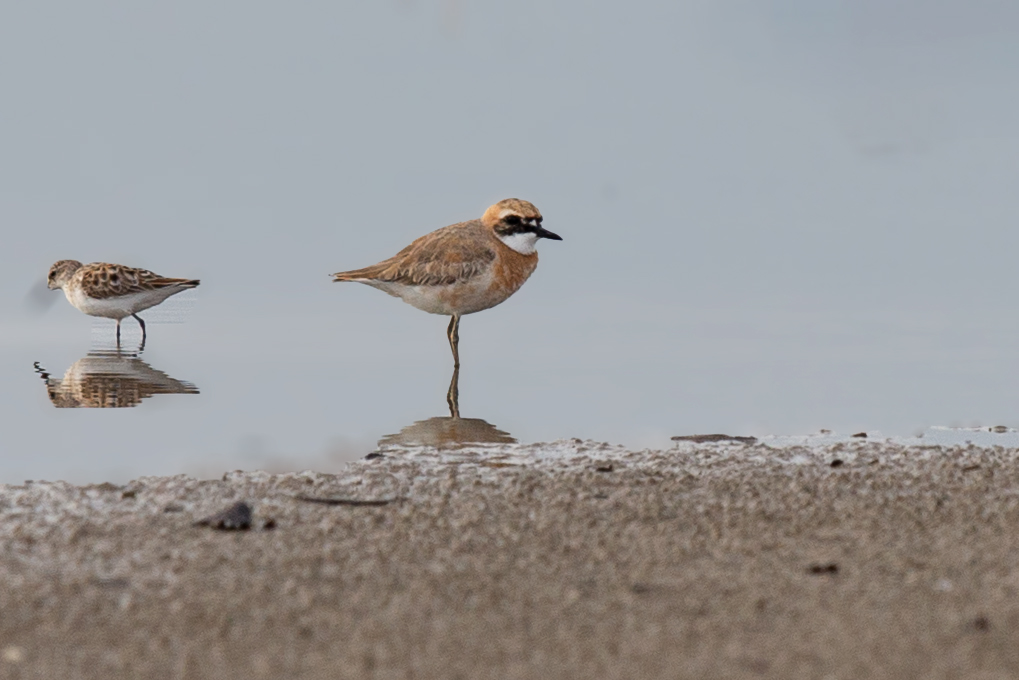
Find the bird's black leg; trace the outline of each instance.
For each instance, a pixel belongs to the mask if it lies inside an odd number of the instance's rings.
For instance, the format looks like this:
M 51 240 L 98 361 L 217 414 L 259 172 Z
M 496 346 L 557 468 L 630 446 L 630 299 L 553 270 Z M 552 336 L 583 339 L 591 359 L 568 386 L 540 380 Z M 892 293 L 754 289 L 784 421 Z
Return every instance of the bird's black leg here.
M 458 332 L 460 317 L 459 315 L 453 315 L 447 330 L 447 335 L 454 358 L 454 367 L 458 369 L 460 365 L 458 353 L 458 347 L 459 337 Z
M 458 382 L 459 366 L 455 366 L 453 374 L 447 395 L 447 402 L 451 417 L 456 419 L 460 418 L 458 400 Z
M 119 350 L 121 342 L 121 320 L 117 318 L 116 323 L 116 343 Z
M 135 314 L 131 314 L 138 322 L 141 328 L 142 334 L 142 338 L 141 343 L 143 347 L 147 337 L 146 332 L 146 326 L 143 320 Z

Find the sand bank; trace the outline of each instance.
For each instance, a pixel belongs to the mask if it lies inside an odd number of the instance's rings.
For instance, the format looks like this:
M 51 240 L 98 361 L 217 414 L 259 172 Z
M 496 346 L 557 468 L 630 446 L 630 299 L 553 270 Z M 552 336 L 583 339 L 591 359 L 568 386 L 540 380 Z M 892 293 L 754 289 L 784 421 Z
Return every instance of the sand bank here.
M 1019 678 L 1019 449 L 905 446 L 871 441 L 777 448 L 758 443 L 684 443 L 672 450 L 641 451 L 571 440 L 537 445 L 494 444 L 455 452 L 393 447 L 338 474 L 235 472 L 213 481 L 185 477 L 142 478 L 124 486 L 38 482 L 0 488 L 0 677 L 6 678 L 979 678 Z M 249 531 L 223 531 L 194 523 L 239 501 L 253 508 Z

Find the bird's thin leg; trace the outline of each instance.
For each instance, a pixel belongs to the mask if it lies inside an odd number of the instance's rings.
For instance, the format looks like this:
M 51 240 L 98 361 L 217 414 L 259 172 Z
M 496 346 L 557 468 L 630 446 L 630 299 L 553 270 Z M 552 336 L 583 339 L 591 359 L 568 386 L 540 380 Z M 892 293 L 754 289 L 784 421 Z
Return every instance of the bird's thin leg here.
M 121 320 L 117 318 L 116 323 L 116 343 L 119 350 L 121 342 Z
M 455 366 L 448 392 L 447 393 L 447 402 L 451 417 L 455 419 L 460 418 L 458 400 L 458 383 L 459 367 Z
M 447 335 L 454 358 L 454 367 L 459 369 L 460 363 L 458 353 L 458 347 L 459 337 L 458 332 L 460 317 L 459 315 L 453 315 L 447 330 Z
M 142 339 L 141 341 L 143 347 L 147 336 L 146 333 L 146 326 L 143 320 L 135 314 L 131 314 L 138 322 L 141 328 L 142 334 Z

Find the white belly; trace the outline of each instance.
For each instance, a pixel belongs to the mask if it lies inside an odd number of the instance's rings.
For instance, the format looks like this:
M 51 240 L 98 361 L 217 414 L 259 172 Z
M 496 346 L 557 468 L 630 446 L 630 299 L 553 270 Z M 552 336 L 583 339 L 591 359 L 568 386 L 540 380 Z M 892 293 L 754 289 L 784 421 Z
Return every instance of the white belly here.
M 70 291 L 65 289 L 65 294 L 69 302 L 75 307 L 87 315 L 115 319 L 121 319 L 158 304 L 167 298 L 183 289 L 174 286 L 155 290 L 138 292 L 116 297 L 100 299 L 89 297 L 79 290 Z
M 484 275 L 473 278 L 469 282 L 447 285 L 409 286 L 396 283 L 368 281 L 360 281 L 384 291 L 423 311 L 430 313 L 449 316 L 469 314 L 487 309 L 504 301 L 509 295 L 492 289 L 492 275 Z

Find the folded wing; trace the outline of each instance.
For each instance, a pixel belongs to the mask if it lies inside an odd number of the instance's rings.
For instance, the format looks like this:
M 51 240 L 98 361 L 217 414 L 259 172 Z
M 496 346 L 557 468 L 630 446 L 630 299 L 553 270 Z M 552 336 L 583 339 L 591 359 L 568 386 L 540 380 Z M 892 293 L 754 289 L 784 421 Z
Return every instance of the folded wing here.
M 88 296 L 97 299 L 103 299 L 173 287 L 181 290 L 198 286 L 201 282 L 196 279 L 170 278 L 161 276 L 147 270 L 108 263 L 94 263 L 82 268 L 81 277 L 82 288 Z
M 484 242 L 472 237 L 471 223 L 462 223 L 441 229 L 421 237 L 393 257 L 368 267 L 334 274 L 334 281 L 380 281 L 405 285 L 424 286 L 448 285 L 469 280 L 482 274 L 496 257 L 495 251 Z

